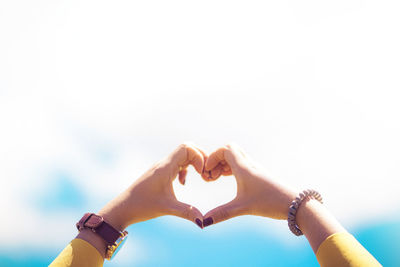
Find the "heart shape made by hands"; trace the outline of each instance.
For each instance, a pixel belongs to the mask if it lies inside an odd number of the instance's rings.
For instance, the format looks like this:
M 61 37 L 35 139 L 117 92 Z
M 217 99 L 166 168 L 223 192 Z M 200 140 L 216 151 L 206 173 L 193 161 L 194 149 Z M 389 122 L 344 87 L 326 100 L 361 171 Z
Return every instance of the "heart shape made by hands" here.
M 178 200 L 198 208 L 204 215 L 210 210 L 226 203 L 230 201 L 236 197 L 237 189 L 236 179 L 232 176 L 221 176 L 216 181 L 209 182 L 204 181 L 200 175 L 191 167 L 189 167 L 186 179 L 185 186 L 181 185 L 177 179 L 174 181 L 173 186 L 175 194 Z

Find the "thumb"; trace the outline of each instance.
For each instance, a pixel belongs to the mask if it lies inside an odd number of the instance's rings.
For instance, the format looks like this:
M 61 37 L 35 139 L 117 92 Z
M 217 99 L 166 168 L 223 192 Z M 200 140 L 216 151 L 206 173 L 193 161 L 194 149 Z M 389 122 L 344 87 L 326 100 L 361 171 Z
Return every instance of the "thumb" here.
M 202 222 L 203 216 L 201 212 L 196 208 L 192 206 L 182 202 L 176 201 L 172 206 L 170 209 L 170 214 L 176 216 L 186 219 L 193 222 L 201 228 L 203 228 L 203 224 Z
M 205 227 L 210 226 L 208 225 L 214 224 L 230 219 L 234 217 L 240 216 L 245 214 L 245 208 L 236 200 L 232 200 L 232 201 L 218 207 L 210 211 L 204 216 L 203 225 Z

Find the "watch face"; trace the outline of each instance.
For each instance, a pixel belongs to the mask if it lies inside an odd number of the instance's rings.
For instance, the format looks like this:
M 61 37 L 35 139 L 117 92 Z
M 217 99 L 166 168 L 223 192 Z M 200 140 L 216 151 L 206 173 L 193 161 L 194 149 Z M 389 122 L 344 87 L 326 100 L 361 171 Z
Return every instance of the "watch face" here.
M 118 240 L 114 243 L 117 244 L 113 247 L 115 247 L 115 249 L 112 254 L 110 258 L 110 260 L 113 259 L 118 252 L 124 244 L 126 241 L 128 236 L 127 233 L 126 234 L 117 239 Z

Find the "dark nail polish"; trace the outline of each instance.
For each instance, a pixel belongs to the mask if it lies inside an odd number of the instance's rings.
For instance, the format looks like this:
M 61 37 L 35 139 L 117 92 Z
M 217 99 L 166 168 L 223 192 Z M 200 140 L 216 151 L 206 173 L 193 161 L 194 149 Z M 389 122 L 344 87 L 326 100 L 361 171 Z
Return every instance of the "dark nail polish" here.
M 211 217 L 207 217 L 209 218 L 204 219 L 203 224 L 204 227 L 206 227 L 213 224 L 213 219 Z
M 202 229 L 203 229 L 203 224 L 201 220 L 197 218 L 196 219 L 195 221 L 198 226 Z

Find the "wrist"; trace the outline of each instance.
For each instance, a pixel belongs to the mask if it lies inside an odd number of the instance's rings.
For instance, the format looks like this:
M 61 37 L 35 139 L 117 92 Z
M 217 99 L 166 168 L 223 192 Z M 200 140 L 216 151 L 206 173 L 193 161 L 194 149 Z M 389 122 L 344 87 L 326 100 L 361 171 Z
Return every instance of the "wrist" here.
M 296 217 L 296 221 L 297 225 L 303 233 L 309 232 L 307 230 L 312 227 L 312 226 L 315 222 L 315 219 L 318 218 L 318 214 L 320 214 L 324 208 L 322 204 L 318 201 L 312 198 L 306 198 L 300 205 L 297 212 Z
M 76 226 L 80 232 L 77 237 L 78 238 L 86 241 L 93 245 L 98 251 L 102 257 L 111 260 L 118 250 L 119 247 L 123 245 L 128 235 L 128 231 L 120 231 L 114 228 L 103 216 L 93 213 L 85 213 L 81 219 L 76 223 Z
M 107 211 L 102 209 L 97 213 L 98 215 L 103 217 L 105 221 L 111 225 L 114 228 L 119 231 L 122 231 L 128 226 L 125 219 L 120 216 L 119 217 L 119 213 Z
M 278 194 L 274 193 L 268 194 L 264 194 L 268 201 L 264 205 L 264 209 L 266 209 L 266 216 L 274 219 L 283 220 L 287 220 L 288 217 L 289 207 L 291 203 L 296 196 L 295 192 L 288 189 L 276 186 L 273 192 L 279 192 Z
M 119 231 L 123 231 L 126 228 L 131 224 L 132 224 L 133 220 L 129 214 L 135 214 L 135 211 L 133 211 L 135 205 L 129 202 L 128 203 L 129 197 L 129 192 L 124 192 L 114 199 L 105 205 L 98 213 L 98 215 L 102 216 L 106 222 L 112 226 Z

